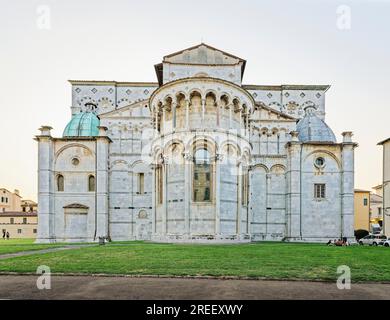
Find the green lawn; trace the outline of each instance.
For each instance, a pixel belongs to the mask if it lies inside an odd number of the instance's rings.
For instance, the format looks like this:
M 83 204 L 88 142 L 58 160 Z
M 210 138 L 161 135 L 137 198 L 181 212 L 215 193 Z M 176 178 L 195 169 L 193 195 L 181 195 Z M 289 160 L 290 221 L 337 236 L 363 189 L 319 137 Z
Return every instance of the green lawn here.
M 53 245 L 51 244 L 34 244 L 35 239 L 14 239 L 6 240 L 0 239 L 0 254 L 16 253 L 19 252 L 24 251 L 37 250 L 44 249 L 56 246 L 58 246 L 58 244 Z
M 346 265 L 351 267 L 352 281 L 390 281 L 390 249 L 383 247 L 354 246 L 348 247 L 328 247 L 322 244 L 262 243 L 258 243 L 234 245 L 200 245 L 178 244 L 160 244 L 136 242 L 120 243 L 114 243 L 103 246 L 97 246 L 0 260 L 0 271 L 35 272 L 38 265 L 46 265 L 51 268 L 51 272 L 82 273 L 130 274 L 137 275 L 197 275 L 261 277 L 272 279 L 310 279 L 335 280 L 337 276 L 337 266 Z
M 15 253 L 25 251 L 39 250 L 44 249 L 57 247 L 61 247 L 67 244 L 62 243 L 50 244 L 34 244 L 35 239 L 14 239 L 6 240 L 0 239 L 0 255 L 2 254 Z

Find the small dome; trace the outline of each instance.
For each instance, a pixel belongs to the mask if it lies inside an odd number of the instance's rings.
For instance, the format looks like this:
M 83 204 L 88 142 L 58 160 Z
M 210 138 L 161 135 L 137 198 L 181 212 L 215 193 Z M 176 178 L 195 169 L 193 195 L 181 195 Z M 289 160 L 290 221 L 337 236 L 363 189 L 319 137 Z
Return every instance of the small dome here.
M 337 141 L 333 132 L 326 123 L 315 114 L 315 109 L 313 106 L 305 107 L 305 116 L 299 121 L 297 125 L 298 137 L 301 142 L 321 142 L 336 143 Z
M 65 128 L 63 133 L 63 137 L 79 137 L 83 136 L 88 137 L 98 136 L 99 132 L 98 126 L 100 125 L 100 120 L 93 112 L 87 111 L 86 112 L 82 112 L 75 114 Z

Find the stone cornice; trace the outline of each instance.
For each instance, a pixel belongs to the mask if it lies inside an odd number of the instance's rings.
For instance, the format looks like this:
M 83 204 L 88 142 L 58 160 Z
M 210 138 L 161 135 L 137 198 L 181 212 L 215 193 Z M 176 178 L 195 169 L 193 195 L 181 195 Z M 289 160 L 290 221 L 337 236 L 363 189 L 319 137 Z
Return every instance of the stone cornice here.
M 274 91 L 295 90 L 317 90 L 324 91 L 326 92 L 330 87 L 330 85 L 242 85 L 242 89 L 243 88 L 247 90 L 261 90 Z
M 208 66 L 212 67 L 223 66 L 235 66 L 239 64 L 240 63 L 224 63 L 226 64 L 221 63 L 217 64 L 218 63 L 197 63 L 179 62 L 174 62 L 164 61 L 164 64 L 180 65 L 193 66 Z
M 92 85 L 99 86 L 97 85 L 106 86 L 113 86 L 122 87 L 120 86 L 127 87 L 129 86 L 134 87 L 157 87 L 159 86 L 157 82 L 119 82 L 115 81 L 97 80 L 68 80 L 69 83 L 73 85 Z

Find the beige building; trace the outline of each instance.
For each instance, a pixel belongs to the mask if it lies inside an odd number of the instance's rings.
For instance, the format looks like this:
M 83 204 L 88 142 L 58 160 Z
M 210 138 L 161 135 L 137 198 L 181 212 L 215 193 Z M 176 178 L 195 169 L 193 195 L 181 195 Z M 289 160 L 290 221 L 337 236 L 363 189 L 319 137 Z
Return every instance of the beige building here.
M 375 226 L 376 228 L 384 226 L 383 225 L 383 190 L 382 185 L 378 185 L 378 186 L 373 187 L 374 192 L 370 194 L 370 222 L 371 226 Z
M 18 190 L 11 192 L 5 188 L 0 188 L 0 235 L 1 237 L 8 232 L 11 238 L 36 238 L 38 220 L 37 213 L 37 203 L 31 200 L 23 200 Z
M 17 211 L 21 210 L 21 197 L 19 193 L 19 190 L 14 190 L 14 192 L 10 192 L 10 191 L 4 188 L 0 188 L 0 212 L 13 211 Z
M 3 237 L 4 233 L 8 232 L 10 236 L 10 239 L 19 238 L 36 238 L 37 228 L 38 222 L 37 211 L 33 212 L 0 212 L 0 223 L 1 237 Z
M 378 143 L 378 145 L 383 145 L 383 181 L 382 183 L 383 189 L 382 193 L 383 197 L 383 232 L 386 236 L 390 237 L 390 138 L 387 139 Z
M 354 230 L 359 230 L 360 229 L 370 231 L 370 191 L 365 190 L 355 189 L 354 194 Z
M 32 212 L 37 211 L 37 207 L 38 207 L 37 203 L 31 200 L 22 200 L 21 205 L 21 211 L 24 212 Z

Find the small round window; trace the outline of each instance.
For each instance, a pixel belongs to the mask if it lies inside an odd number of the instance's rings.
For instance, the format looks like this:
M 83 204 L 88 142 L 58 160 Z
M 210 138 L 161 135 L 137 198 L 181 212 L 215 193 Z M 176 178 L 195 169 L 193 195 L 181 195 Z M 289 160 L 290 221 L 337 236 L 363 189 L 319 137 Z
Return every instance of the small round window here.
M 320 167 L 318 168 L 324 167 L 325 163 L 325 159 L 323 157 L 319 157 L 315 159 L 315 163 L 316 167 Z
M 78 158 L 73 158 L 72 161 L 71 161 L 74 166 L 77 166 L 80 162 Z

